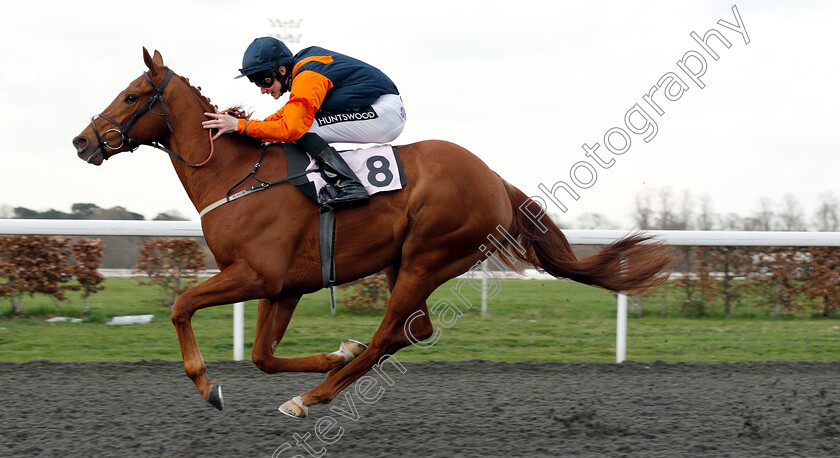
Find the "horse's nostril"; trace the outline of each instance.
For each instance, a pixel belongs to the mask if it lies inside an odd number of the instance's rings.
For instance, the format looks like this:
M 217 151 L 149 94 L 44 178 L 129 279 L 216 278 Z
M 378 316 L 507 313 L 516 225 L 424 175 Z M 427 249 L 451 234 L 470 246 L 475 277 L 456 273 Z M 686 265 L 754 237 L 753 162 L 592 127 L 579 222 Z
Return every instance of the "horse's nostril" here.
M 87 144 L 87 140 L 83 137 L 77 137 L 73 139 L 73 144 L 77 151 L 77 152 L 81 152 L 86 148 Z

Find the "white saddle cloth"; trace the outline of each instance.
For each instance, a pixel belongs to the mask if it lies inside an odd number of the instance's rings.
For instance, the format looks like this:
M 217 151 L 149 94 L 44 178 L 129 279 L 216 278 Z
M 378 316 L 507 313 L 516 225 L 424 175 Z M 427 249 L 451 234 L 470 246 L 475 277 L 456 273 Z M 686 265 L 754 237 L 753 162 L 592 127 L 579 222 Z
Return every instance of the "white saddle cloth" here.
M 340 152 L 341 156 L 355 173 L 370 195 L 381 192 L 399 190 L 405 185 L 405 179 L 399 160 L 395 155 L 393 148 L 389 145 L 379 145 L 372 147 L 362 148 L 354 150 Z M 326 184 L 320 173 L 314 170 L 317 166 L 314 158 L 306 169 L 314 171 L 307 174 L 307 178 L 315 185 L 316 196 Z

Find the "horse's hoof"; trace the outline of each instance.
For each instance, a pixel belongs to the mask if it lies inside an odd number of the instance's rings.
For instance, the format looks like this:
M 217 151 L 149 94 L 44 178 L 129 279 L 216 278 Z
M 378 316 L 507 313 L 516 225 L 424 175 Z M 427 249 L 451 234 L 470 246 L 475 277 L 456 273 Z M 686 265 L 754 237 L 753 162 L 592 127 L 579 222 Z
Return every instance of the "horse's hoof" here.
M 338 367 L 328 371 L 326 377 L 330 376 L 337 372 L 347 364 L 360 355 L 367 349 L 367 345 L 361 342 L 352 339 L 348 339 L 340 344 L 340 349 L 332 354 L 343 356 L 345 360 L 343 364 Z
M 341 343 L 340 348 L 338 352 L 345 357 L 345 364 L 348 363 L 363 353 L 367 349 L 367 345 L 361 342 L 352 339 L 348 339 Z
M 214 383 L 211 387 L 209 395 L 207 400 L 209 403 L 220 411 L 223 410 L 224 404 L 222 392 L 220 385 Z
M 306 417 L 308 413 L 308 407 L 305 406 L 301 397 L 297 396 L 292 399 L 286 402 L 280 406 L 278 410 L 282 413 L 286 415 L 291 417 L 300 419 Z

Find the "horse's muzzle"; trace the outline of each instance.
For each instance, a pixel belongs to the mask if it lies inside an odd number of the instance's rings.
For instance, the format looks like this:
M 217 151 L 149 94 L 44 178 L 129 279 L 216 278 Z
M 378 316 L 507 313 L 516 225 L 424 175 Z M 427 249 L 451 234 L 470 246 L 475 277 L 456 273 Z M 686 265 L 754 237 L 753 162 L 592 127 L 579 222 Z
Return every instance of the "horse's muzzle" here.
M 80 159 L 84 160 L 89 163 L 96 165 L 101 165 L 104 159 L 101 147 L 92 145 L 84 136 L 79 136 L 74 138 L 72 142 Z

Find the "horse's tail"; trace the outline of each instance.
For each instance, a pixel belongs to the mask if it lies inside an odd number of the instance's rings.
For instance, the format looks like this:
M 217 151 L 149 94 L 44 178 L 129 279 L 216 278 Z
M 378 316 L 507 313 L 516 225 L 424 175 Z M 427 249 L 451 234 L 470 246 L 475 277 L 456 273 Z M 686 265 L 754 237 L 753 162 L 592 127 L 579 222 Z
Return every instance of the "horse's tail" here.
M 537 266 L 555 277 L 563 277 L 585 284 L 597 286 L 616 292 L 637 293 L 665 282 L 668 278 L 671 261 L 670 247 L 652 241 L 650 236 L 636 234 L 625 237 L 607 246 L 594 255 L 578 260 L 565 236 L 552 220 L 544 212 L 541 206 L 509 183 L 505 183 L 509 199 L 513 207 L 514 219 L 507 232 L 520 243 L 519 247 L 510 247 L 509 252 L 524 262 Z

